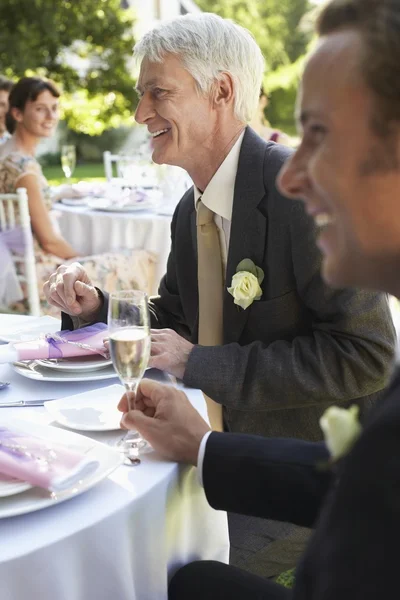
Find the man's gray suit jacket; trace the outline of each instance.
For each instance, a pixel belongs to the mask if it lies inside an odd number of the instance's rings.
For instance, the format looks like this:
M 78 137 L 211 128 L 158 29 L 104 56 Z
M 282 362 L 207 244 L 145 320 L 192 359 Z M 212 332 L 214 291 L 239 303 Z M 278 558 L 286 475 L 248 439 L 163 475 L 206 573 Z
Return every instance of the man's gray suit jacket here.
M 217 347 L 196 346 L 190 354 L 183 382 L 199 389 L 224 406 L 224 416 L 227 428 L 232 431 L 272 436 L 299 437 L 312 440 L 321 438 L 318 420 L 328 404 L 374 397 L 385 385 L 389 378 L 394 349 L 395 336 L 386 298 L 376 293 L 351 290 L 333 291 L 324 284 L 320 276 L 321 256 L 315 244 L 315 228 L 300 202 L 287 199 L 278 192 L 275 183 L 279 170 L 291 151 L 272 142 L 266 143 L 248 127 L 243 139 L 236 177 L 224 299 L 224 345 Z M 196 344 L 198 331 L 198 304 L 196 218 L 193 189 L 189 189 L 179 203 L 173 217 L 171 229 L 171 248 L 166 273 L 160 283 L 159 296 L 151 299 L 152 327 L 173 329 Z M 238 263 L 246 257 L 263 269 L 262 297 L 245 310 L 234 304 L 233 297 L 227 292 Z M 102 317 L 106 314 L 107 297 Z
M 321 256 L 315 244 L 315 226 L 306 214 L 302 203 L 290 200 L 279 194 L 275 185 L 277 174 L 291 151 L 277 144 L 264 142 L 248 127 L 241 148 L 235 187 L 224 299 L 224 345 L 220 347 L 196 346 L 190 355 L 184 377 L 184 383 L 201 389 L 210 397 L 223 404 L 226 423 L 231 431 L 315 439 L 320 437 L 318 419 L 327 404 L 363 398 L 382 390 L 388 380 L 394 348 L 394 332 L 385 296 L 352 290 L 333 291 L 324 284 L 320 275 Z M 196 344 L 198 329 L 198 308 L 196 218 L 193 190 L 189 190 L 178 205 L 173 218 L 171 234 L 171 249 L 166 274 L 160 284 L 159 297 L 152 301 L 153 325 L 172 328 Z M 245 310 L 234 304 L 233 298 L 227 291 L 238 264 L 243 258 L 249 258 L 263 269 L 262 298 Z

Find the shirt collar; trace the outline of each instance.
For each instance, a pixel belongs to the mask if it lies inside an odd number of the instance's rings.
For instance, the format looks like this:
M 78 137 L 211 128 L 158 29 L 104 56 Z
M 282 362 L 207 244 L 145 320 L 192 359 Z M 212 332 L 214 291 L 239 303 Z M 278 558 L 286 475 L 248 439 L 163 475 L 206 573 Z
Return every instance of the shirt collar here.
M 210 210 L 231 222 L 233 203 L 235 182 L 239 159 L 240 151 L 245 131 L 244 129 L 222 163 L 210 181 L 203 193 L 194 185 L 194 196 L 195 208 L 200 197 L 202 197 L 202 201 Z

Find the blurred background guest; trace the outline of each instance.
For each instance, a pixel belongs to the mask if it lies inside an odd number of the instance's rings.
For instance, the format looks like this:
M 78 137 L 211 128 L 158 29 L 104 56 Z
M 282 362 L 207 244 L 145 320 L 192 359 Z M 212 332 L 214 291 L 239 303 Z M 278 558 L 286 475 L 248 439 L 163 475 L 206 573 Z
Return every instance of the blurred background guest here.
M 39 289 L 41 294 L 43 284 L 55 268 L 66 261 L 78 260 L 78 252 L 62 237 L 54 217 L 50 212 L 55 198 L 35 157 L 35 151 L 41 139 L 51 137 L 59 121 L 59 99 L 60 93 L 53 82 L 35 77 L 25 77 L 13 86 L 9 98 L 9 109 L 6 116 L 7 129 L 13 135 L 0 147 L 0 193 L 14 193 L 18 187 L 26 188 L 28 195 L 29 209 L 34 237 L 34 247 Z M 124 288 L 139 288 L 147 292 L 151 283 L 154 270 L 155 257 L 146 251 L 109 253 L 95 256 L 79 258 L 97 285 L 115 289 Z M 53 314 L 59 312 L 57 307 L 50 309 L 43 296 L 42 311 Z M 23 312 L 27 309 L 25 300 L 10 308 Z
M 10 91 L 13 85 L 13 82 L 6 78 L 0 75 L 0 144 L 4 142 L 10 138 L 10 135 L 6 128 L 6 124 L 5 119 L 9 104 L 8 105 L 9 95 Z
M 263 86 L 260 91 L 259 101 L 257 110 L 252 120 L 249 124 L 252 129 L 261 137 L 266 141 L 271 141 L 288 146 L 291 146 L 290 137 L 278 129 L 272 128 L 265 115 L 265 111 L 269 102 L 269 98 Z

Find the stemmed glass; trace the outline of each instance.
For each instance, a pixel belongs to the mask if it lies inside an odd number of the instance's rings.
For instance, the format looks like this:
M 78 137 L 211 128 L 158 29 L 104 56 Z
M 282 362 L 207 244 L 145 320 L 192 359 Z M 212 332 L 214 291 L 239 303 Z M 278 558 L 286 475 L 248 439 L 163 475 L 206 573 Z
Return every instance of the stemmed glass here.
M 109 297 L 108 320 L 109 339 L 111 359 L 122 383 L 126 388 L 130 411 L 135 408 L 135 398 L 138 385 L 147 367 L 150 355 L 151 340 L 150 335 L 150 320 L 147 296 L 144 292 L 133 290 L 112 292 Z M 139 451 L 146 443 L 140 436 L 137 431 L 129 431 L 122 443 L 122 449 L 126 457 L 134 464 L 140 464 Z
M 61 164 L 64 174 L 68 181 L 69 181 L 72 175 L 76 165 L 76 151 L 75 146 L 71 145 L 63 145 L 61 149 Z

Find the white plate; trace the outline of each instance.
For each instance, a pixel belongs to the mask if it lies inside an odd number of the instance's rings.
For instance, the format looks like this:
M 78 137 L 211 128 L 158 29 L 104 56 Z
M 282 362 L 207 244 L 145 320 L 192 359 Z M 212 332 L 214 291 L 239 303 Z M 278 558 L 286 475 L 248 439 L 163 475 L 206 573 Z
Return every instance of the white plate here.
M 45 408 L 58 423 L 69 428 L 84 431 L 110 431 L 120 429 L 120 421 L 123 414 L 117 410 L 117 405 L 125 390 L 122 385 L 115 384 L 104 388 L 83 393 L 44 403 Z
M 6 342 L 11 343 L 34 340 L 40 337 L 41 334 L 54 333 L 60 330 L 61 325 L 59 320 L 49 316 L 43 317 L 36 317 L 24 319 L 16 325 L 5 328 L 3 326 L 0 332 L 0 340 Z
M 32 487 L 30 484 L 13 479 L 9 481 L 4 481 L 0 480 L 0 498 L 10 496 L 21 493 Z
M 69 198 L 61 199 L 60 202 L 65 205 L 68 206 L 86 206 L 88 203 L 88 198 L 84 197 L 85 198 Z
M 64 382 L 79 382 L 95 380 L 104 380 L 118 377 L 112 365 L 99 370 L 84 371 L 79 373 L 66 371 L 59 371 L 41 366 L 34 361 L 27 363 L 27 366 L 12 365 L 12 368 L 19 374 L 27 378 L 41 381 Z
M 102 369 L 112 364 L 111 359 L 107 359 L 96 354 L 97 355 L 92 355 L 72 358 L 54 359 L 42 359 L 34 361 L 36 364 L 47 368 L 61 371 L 78 373 Z
M 0 498 L 0 518 L 6 518 L 35 511 L 58 503 L 76 496 L 89 489 L 104 479 L 116 469 L 123 461 L 123 456 L 116 450 L 106 445 L 73 432 L 29 421 L 15 419 L 2 420 L 2 425 L 17 428 L 30 434 L 39 436 L 51 442 L 65 444 L 72 449 L 85 453 L 88 459 L 97 461 L 99 465 L 96 471 L 86 477 L 77 484 L 56 495 L 37 487 L 31 487 L 23 493 L 13 496 Z
M 94 198 L 88 201 L 88 206 L 92 209 L 96 210 L 100 210 L 108 212 L 134 212 L 144 210 L 150 210 L 152 207 L 152 203 L 143 201 L 144 202 L 140 202 L 122 205 L 115 203 L 106 198 Z

